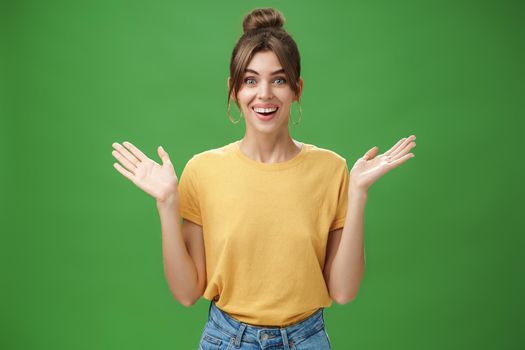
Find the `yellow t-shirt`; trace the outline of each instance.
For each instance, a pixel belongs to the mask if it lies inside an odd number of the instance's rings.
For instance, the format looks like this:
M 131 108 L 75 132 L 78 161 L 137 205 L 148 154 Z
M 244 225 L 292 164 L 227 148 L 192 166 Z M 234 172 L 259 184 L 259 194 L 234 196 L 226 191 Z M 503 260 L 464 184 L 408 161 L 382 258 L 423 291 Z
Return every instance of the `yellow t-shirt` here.
M 180 216 L 202 226 L 205 246 L 207 277 L 207 284 L 203 297 L 208 300 L 215 299 L 218 307 L 241 322 L 261 326 L 286 326 L 300 321 L 312 314 L 321 307 L 331 306 L 332 302 L 323 275 L 328 232 L 343 227 L 348 204 L 348 188 L 349 176 L 346 159 L 334 152 L 311 144 L 303 143 L 300 153 L 290 160 L 277 163 L 263 163 L 247 157 L 239 147 L 240 139 L 222 147 L 202 152 L 193 156 L 187 163 L 179 180 Z

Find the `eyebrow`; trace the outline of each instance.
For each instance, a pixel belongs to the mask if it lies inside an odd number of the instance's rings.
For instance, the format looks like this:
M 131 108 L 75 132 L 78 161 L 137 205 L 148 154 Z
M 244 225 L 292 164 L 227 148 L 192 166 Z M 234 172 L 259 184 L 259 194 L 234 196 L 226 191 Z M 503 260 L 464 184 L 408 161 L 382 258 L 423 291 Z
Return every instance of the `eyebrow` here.
M 284 71 L 284 69 L 282 68 L 280 69 L 275 71 L 270 74 L 273 75 L 280 73 L 283 73 Z M 260 74 L 254 70 L 247 68 L 246 70 L 245 68 L 245 73 L 247 72 L 251 72 L 258 75 Z

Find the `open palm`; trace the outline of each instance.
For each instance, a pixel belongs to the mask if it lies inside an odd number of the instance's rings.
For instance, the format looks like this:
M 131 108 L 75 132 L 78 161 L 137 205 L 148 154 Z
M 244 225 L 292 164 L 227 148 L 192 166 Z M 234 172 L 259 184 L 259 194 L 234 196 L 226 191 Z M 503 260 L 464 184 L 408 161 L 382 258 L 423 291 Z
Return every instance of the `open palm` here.
M 123 164 L 114 163 L 114 167 L 123 175 L 144 191 L 160 201 L 164 200 L 169 196 L 177 196 L 177 191 L 178 179 L 168 155 L 162 147 L 158 147 L 158 153 L 164 164 L 161 165 L 149 158 L 135 146 L 128 142 L 123 142 L 123 146 L 116 142 L 112 145 L 115 150 L 111 154 Z
M 376 146 L 366 152 L 364 156 L 358 159 L 350 171 L 350 176 L 351 188 L 356 187 L 363 190 L 367 190 L 371 185 L 387 172 L 400 165 L 410 158 L 414 157 L 413 153 L 406 154 L 417 144 L 413 142 L 416 138 L 415 135 L 411 135 L 410 137 L 401 139 L 391 148 L 386 152 L 378 156 L 378 147 Z

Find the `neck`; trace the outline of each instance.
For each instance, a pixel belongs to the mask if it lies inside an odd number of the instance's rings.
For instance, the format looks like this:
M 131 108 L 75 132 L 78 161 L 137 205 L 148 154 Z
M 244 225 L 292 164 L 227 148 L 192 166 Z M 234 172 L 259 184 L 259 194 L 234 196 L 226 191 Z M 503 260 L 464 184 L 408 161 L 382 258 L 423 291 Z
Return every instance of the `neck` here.
M 245 155 L 254 160 L 265 163 L 274 163 L 286 161 L 296 156 L 301 151 L 302 143 L 293 140 L 288 133 L 280 135 L 269 135 L 259 134 L 255 136 L 249 135 L 247 132 L 240 143 L 240 149 Z

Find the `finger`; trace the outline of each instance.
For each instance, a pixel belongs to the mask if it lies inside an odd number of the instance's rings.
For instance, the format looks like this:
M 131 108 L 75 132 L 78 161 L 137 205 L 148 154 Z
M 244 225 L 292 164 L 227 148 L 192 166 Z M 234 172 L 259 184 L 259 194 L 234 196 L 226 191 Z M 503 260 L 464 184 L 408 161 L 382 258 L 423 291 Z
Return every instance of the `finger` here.
M 392 158 L 393 158 L 399 153 L 408 145 L 413 141 L 416 139 L 415 135 L 412 135 L 407 138 L 393 151 L 388 155 Z
M 411 142 L 403 148 L 400 152 L 392 156 L 391 154 L 390 159 L 392 160 L 396 160 L 408 153 L 408 152 L 416 146 L 416 144 L 415 142 Z
M 116 143 L 116 142 L 112 144 L 113 148 L 119 152 L 121 154 L 130 162 L 136 166 L 137 166 L 140 161 L 138 158 L 137 158 L 132 154 L 124 147 L 118 143 Z
M 116 163 L 114 163 L 114 168 L 115 168 L 124 176 L 128 179 L 133 182 L 133 178 L 134 174 L 124 169 L 120 164 Z
M 363 157 L 363 159 L 368 160 L 372 159 L 373 158 L 377 155 L 379 147 L 375 146 L 374 147 L 367 151 Z
M 164 150 L 162 146 L 159 146 L 158 149 L 158 153 L 160 157 L 162 160 L 163 165 L 170 164 L 171 164 L 168 153 Z
M 113 150 L 112 153 L 113 156 L 118 159 L 127 170 L 133 174 L 135 174 L 135 170 L 137 167 L 122 155 L 122 154 L 115 150 Z
M 132 152 L 135 157 L 141 161 L 144 161 L 148 157 L 135 146 L 131 143 L 127 141 L 126 141 L 122 143 Z
M 389 163 L 388 162 L 388 167 L 391 169 L 396 168 L 407 160 L 414 157 L 414 153 L 410 153 L 405 155 L 404 156 Z
M 401 139 L 393 146 L 386 152 L 383 154 L 387 156 L 389 155 L 407 138 L 403 138 Z

